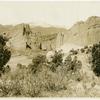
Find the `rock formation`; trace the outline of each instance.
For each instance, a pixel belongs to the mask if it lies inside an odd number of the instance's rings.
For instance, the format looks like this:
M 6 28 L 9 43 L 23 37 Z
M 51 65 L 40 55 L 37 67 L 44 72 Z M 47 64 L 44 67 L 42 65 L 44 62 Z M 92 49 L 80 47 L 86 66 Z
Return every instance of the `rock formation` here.
M 18 24 L 20 25 L 13 26 L 11 30 L 6 32 L 5 35 L 6 33 L 9 38 L 10 38 L 8 43 L 7 44 L 12 48 L 16 50 L 23 50 L 28 49 L 35 50 L 39 49 L 40 50 L 53 50 L 58 47 L 62 45 L 63 43 L 64 33 L 62 33 L 66 31 L 65 29 L 55 28 L 54 27 L 48 28 L 43 28 L 36 27 L 32 28 L 34 29 L 30 28 L 29 24 Z
M 64 33 L 58 33 L 57 36 L 56 44 L 56 48 L 57 48 L 61 47 L 64 43 Z
M 99 42 L 100 40 L 100 17 L 95 16 L 91 16 L 93 17 L 89 17 L 86 21 L 83 22 L 83 21 L 78 22 L 75 24 L 69 29 L 67 34 L 65 35 L 67 35 L 65 41 L 66 39 L 66 43 L 67 42 L 73 43 L 79 45 L 84 45 L 82 46 L 87 45 L 94 44 Z M 69 37 L 68 35 L 69 33 Z
M 85 21 L 82 21 L 78 22 L 75 24 L 69 29 L 68 30 L 64 28 L 50 27 L 32 26 L 31 26 L 28 24 L 19 24 L 15 26 L 9 25 L 0 25 L 0 33 L 4 33 L 2 34 L 5 35 L 10 38 L 8 43 L 10 46 L 10 47 L 15 49 L 16 50 L 23 50 L 27 49 L 38 50 L 36 49 L 43 50 L 53 50 L 60 47 L 64 44 L 66 43 L 78 45 L 82 46 L 94 44 L 100 41 L 100 17 L 94 16 L 90 17 Z

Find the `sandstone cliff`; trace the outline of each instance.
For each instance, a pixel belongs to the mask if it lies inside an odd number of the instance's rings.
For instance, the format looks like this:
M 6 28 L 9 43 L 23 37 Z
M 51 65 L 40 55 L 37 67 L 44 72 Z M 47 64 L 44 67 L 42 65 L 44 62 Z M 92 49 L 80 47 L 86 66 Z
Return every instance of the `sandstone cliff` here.
M 52 27 L 33 26 L 29 27 L 31 26 L 28 24 L 19 24 L 15 26 L 9 25 L 0 25 L 0 33 L 1 33 L 8 36 L 10 38 L 9 40 L 9 44 L 12 48 L 20 50 L 25 50 L 26 48 L 34 50 L 40 49 L 41 50 L 52 50 L 56 48 L 58 48 L 63 45 L 67 43 L 72 44 L 83 46 L 88 45 L 94 44 L 100 41 L 100 17 L 94 16 L 90 17 L 85 21 L 82 21 L 78 22 L 75 24 L 69 29 L 68 30 L 64 28 Z
M 93 17 L 89 17 L 86 21 L 83 22 L 83 21 L 78 22 L 71 27 L 68 31 L 69 37 L 66 33 L 66 35 L 65 39 L 67 43 L 68 42 L 74 43 L 80 45 L 88 45 L 96 43 L 100 41 L 100 17 L 95 16 L 91 16 Z
M 30 25 L 28 24 L 26 24 L 22 23 L 24 24 L 19 24 L 15 26 L 9 27 L 11 28 L 7 27 L 9 28 L 5 31 L 1 31 L 1 33 L 6 33 L 6 34 L 9 38 L 9 43 L 8 43 L 11 48 L 17 50 L 25 50 L 27 49 L 36 50 L 40 49 L 38 50 L 53 50 L 57 47 L 59 47 L 63 44 L 63 40 L 62 36 L 63 38 L 65 33 L 66 35 L 67 30 L 63 28 L 49 27 L 48 28 L 46 27 L 34 26 L 36 27 L 30 27 Z M 63 33 L 63 36 L 60 35 Z

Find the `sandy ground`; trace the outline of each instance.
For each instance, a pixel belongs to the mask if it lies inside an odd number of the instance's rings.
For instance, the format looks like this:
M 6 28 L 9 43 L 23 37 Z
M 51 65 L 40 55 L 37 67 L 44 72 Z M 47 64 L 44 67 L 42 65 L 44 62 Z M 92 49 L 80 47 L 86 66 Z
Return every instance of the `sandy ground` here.
M 82 48 L 83 47 L 78 45 L 67 43 L 64 44 L 64 45 L 59 48 L 56 49 L 58 50 L 62 49 L 64 53 L 68 52 L 72 49 L 74 49 L 74 50 Z
M 20 63 L 20 64 L 25 65 L 26 65 L 26 66 L 32 62 L 33 61 L 26 56 L 20 55 L 22 56 L 12 56 L 10 60 L 7 64 L 10 65 L 11 69 L 11 70 L 15 70 L 16 69 L 16 65 Z

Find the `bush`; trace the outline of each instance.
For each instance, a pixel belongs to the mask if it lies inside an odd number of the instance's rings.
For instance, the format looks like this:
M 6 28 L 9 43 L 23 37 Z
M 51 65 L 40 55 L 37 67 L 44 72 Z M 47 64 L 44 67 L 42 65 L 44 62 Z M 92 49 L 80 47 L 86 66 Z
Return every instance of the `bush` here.
M 74 56 L 73 61 L 70 55 L 68 56 L 67 56 L 65 60 L 64 65 L 67 67 L 68 71 L 73 70 L 74 72 L 78 69 L 80 69 L 82 65 L 81 61 L 77 60 L 77 56 Z
M 78 54 L 78 51 L 76 50 L 74 50 L 73 54 L 76 55 Z
M 46 62 L 46 56 L 44 55 L 39 54 L 39 55 L 33 58 L 32 60 L 32 64 L 29 65 L 30 69 L 34 72 L 32 73 L 36 73 L 36 72 L 41 70 L 41 66 Z
M 70 51 L 70 52 L 74 52 L 74 51 L 73 47 Z
M 6 44 L 7 39 L 2 36 L 0 36 L 0 70 L 2 71 L 5 64 L 6 66 L 6 64 L 9 60 L 11 56 L 11 52 L 7 49 Z
M 69 51 L 73 54 L 71 55 L 77 55 L 78 54 L 78 50 L 75 50 L 73 49 Z
M 0 35 L 0 46 L 5 46 L 7 41 L 9 40 L 5 37 L 2 36 L 4 35 Z
M 81 61 L 77 60 L 77 56 L 74 56 L 73 60 L 70 54 L 69 56 L 67 56 L 65 60 L 64 65 L 66 67 L 65 71 L 66 69 L 66 74 L 70 74 L 68 76 L 70 80 L 71 78 L 75 80 L 79 80 L 80 78 L 80 74 L 79 70 L 81 69 L 82 65 Z
M 92 50 L 92 57 L 93 69 L 94 73 L 98 76 L 100 76 L 100 43 L 98 44 L 94 44 Z
M 38 55 L 32 59 L 32 63 L 36 66 L 45 62 L 46 58 L 46 56 L 41 54 Z
M 81 48 L 81 53 L 84 53 L 85 52 L 84 48 Z
M 57 67 L 61 65 L 62 65 L 63 58 L 63 54 L 62 51 L 55 51 L 55 53 L 52 57 L 52 61 L 48 64 L 50 64 L 50 69 L 54 72 L 55 72 Z
M 68 55 L 65 60 L 64 63 L 65 67 L 66 66 L 68 72 L 71 68 L 72 59 L 71 55 Z
M 10 66 L 8 64 L 5 68 L 4 66 L 4 73 L 9 73 L 11 70 Z
M 84 46 L 84 49 L 88 49 L 88 46 Z

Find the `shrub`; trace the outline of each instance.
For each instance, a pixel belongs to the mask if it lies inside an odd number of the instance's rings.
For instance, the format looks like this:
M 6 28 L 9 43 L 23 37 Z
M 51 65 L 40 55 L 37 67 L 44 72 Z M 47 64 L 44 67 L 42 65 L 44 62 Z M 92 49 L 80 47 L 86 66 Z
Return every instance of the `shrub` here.
M 46 56 L 44 55 L 40 55 L 39 53 L 39 55 L 33 58 L 32 60 L 32 64 L 29 65 L 30 69 L 34 72 L 32 73 L 36 73 L 36 72 L 41 70 L 42 63 L 43 64 L 44 64 L 46 60 Z
M 76 68 L 77 56 L 75 56 L 71 64 L 71 70 L 75 71 L 76 69 Z
M 72 59 L 71 55 L 68 55 L 65 60 L 64 63 L 65 67 L 66 66 L 68 72 L 71 68 Z
M 38 65 L 45 62 L 46 56 L 44 55 L 38 54 L 40 55 L 38 55 L 32 59 L 32 63 L 37 66 Z
M 57 66 L 62 64 L 63 59 L 63 55 L 62 51 L 55 51 L 55 53 L 53 57 L 52 58 L 52 62 L 56 64 Z
M 9 73 L 11 70 L 10 66 L 8 64 L 5 68 L 4 66 L 4 73 Z
M 92 57 L 93 69 L 94 73 L 98 76 L 100 76 L 100 43 L 98 44 L 94 44 L 92 50 Z
M 7 39 L 2 36 L 0 36 L 0 70 L 2 71 L 5 64 L 6 66 L 6 64 L 9 60 L 11 56 L 11 52 L 6 48 L 6 43 Z
M 66 68 L 65 70 L 66 70 L 66 73 L 68 76 L 70 80 L 71 78 L 75 80 L 79 80 L 80 79 L 80 73 L 79 70 L 81 69 L 82 65 L 81 61 L 77 60 L 77 56 L 74 56 L 74 58 L 72 59 L 71 55 L 70 55 L 66 57 L 65 62 L 64 62 L 64 65 Z M 69 75 L 68 74 L 69 74 Z
M 81 53 L 84 53 L 85 52 L 84 48 L 81 48 Z
M 67 65 L 72 61 L 72 59 L 71 55 L 68 55 L 65 59 L 64 64 Z
M 2 36 L 4 35 L 0 35 L 0 44 L 1 46 L 5 46 L 7 41 L 9 40 L 5 37 Z
M 78 50 L 76 50 L 73 49 L 71 50 L 70 51 L 72 55 L 77 55 L 78 54 Z
M 69 55 L 68 58 L 67 56 L 64 63 L 68 69 L 69 72 L 71 70 L 74 71 L 77 69 L 77 63 L 80 61 L 77 60 L 77 56 L 74 57 L 72 61 L 71 55 L 70 57 Z
M 78 54 L 78 51 L 76 50 L 74 50 L 73 54 L 76 55 Z
M 55 51 L 55 53 L 52 57 L 52 61 L 49 63 L 50 67 L 50 69 L 54 72 L 55 72 L 57 67 L 61 65 L 62 65 L 63 58 L 63 54 L 62 51 Z
M 84 46 L 84 49 L 88 49 L 88 46 Z
M 73 47 L 70 51 L 70 52 L 74 52 L 74 51 Z

